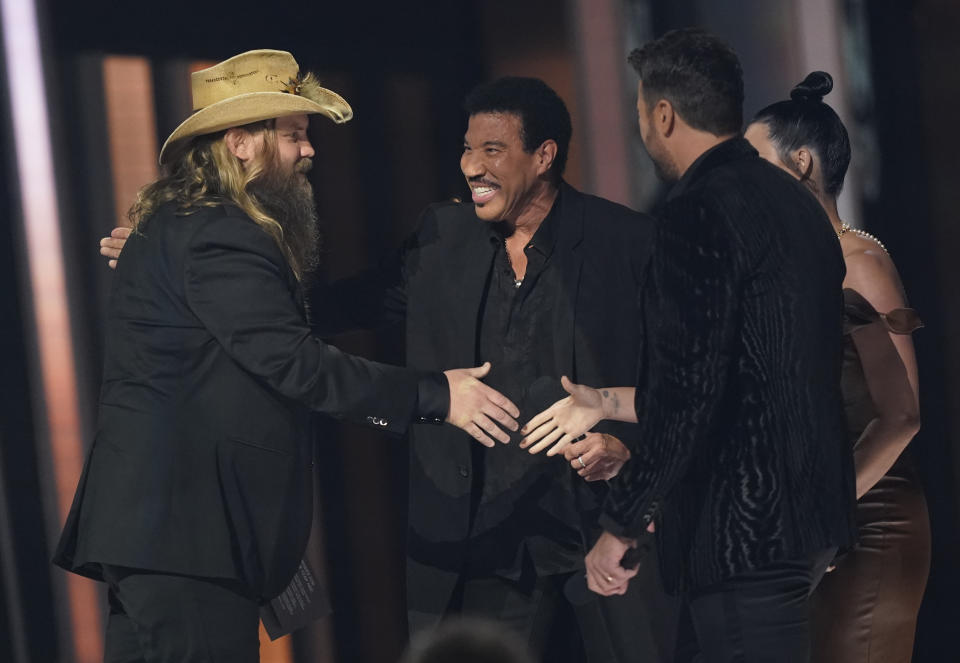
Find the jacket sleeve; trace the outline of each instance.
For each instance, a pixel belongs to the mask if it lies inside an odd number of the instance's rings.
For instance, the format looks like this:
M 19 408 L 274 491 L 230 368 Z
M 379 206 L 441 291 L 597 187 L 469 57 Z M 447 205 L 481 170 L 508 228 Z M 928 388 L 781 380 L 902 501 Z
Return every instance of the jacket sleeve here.
M 403 324 L 406 318 L 408 299 L 408 285 L 411 272 L 420 264 L 422 246 L 437 241 L 438 233 L 435 206 L 430 206 L 421 215 L 416 230 L 406 237 L 400 248 L 387 256 L 375 267 L 357 275 L 313 287 L 308 296 L 313 314 L 311 324 L 315 334 L 324 337 L 352 331 L 375 329 L 394 324 Z
M 274 241 L 250 219 L 226 216 L 212 219 L 201 225 L 190 241 L 184 272 L 184 284 L 188 305 L 225 351 L 246 370 L 262 379 L 270 388 L 319 412 L 372 424 L 393 432 L 403 432 L 416 413 L 419 372 L 378 363 L 343 353 L 313 336 L 296 303 L 286 263 Z
M 631 448 L 634 455 L 616 479 L 612 480 L 601 523 L 611 533 L 633 537 L 643 532 L 655 514 L 660 501 L 683 474 L 694 454 L 708 442 L 709 427 L 725 393 L 730 353 L 738 314 L 739 264 L 735 241 L 725 220 L 709 213 L 707 206 L 695 201 L 670 206 L 659 227 L 644 296 L 647 332 L 646 356 L 635 403 L 638 418 L 637 441 Z
M 308 297 L 311 308 L 311 326 L 315 334 L 324 337 L 354 331 L 375 329 L 394 324 L 403 324 L 406 312 L 406 296 L 403 267 L 403 251 L 398 251 L 388 257 L 377 266 L 354 276 L 315 286 L 310 291 Z

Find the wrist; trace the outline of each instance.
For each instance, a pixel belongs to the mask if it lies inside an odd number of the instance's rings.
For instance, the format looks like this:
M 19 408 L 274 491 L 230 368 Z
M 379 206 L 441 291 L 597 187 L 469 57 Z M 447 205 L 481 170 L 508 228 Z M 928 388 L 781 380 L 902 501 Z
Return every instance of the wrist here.
M 417 388 L 417 423 L 426 423 L 441 424 L 449 419 L 450 414 L 451 396 L 448 378 L 445 373 L 433 372 L 422 373 L 418 381 Z
M 631 547 L 636 544 L 636 539 L 634 538 L 611 532 L 608 530 L 604 530 L 604 535 L 624 546 Z
M 617 398 L 614 392 L 608 389 L 604 389 L 600 390 L 595 390 L 598 394 L 600 398 L 602 419 L 615 419 L 617 412 Z
M 631 457 L 631 452 L 619 438 L 609 433 L 601 433 L 602 436 L 605 442 L 605 448 L 609 454 L 616 457 L 624 462 L 629 461 Z

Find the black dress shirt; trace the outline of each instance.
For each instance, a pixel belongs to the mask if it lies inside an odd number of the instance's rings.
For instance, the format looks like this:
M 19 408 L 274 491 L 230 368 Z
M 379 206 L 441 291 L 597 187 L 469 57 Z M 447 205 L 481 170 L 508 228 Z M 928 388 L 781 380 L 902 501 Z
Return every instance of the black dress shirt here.
M 575 570 L 582 555 L 578 510 L 574 499 L 571 474 L 562 459 L 530 454 L 518 446 L 520 436 L 514 433 L 510 443 L 489 449 L 476 444 L 472 451 L 475 471 L 473 496 L 474 516 L 467 563 L 469 573 L 483 574 L 496 573 L 515 578 L 520 574 L 526 551 L 539 575 Z M 505 230 L 500 223 L 489 227 L 489 240 L 495 252 L 485 289 L 480 318 L 478 357 L 481 362 L 490 361 L 493 367 L 484 381 L 515 402 L 524 416 L 530 416 L 562 395 L 555 370 L 551 308 L 561 286 L 558 267 L 552 258 L 556 242 L 559 199 L 525 248 L 527 267 L 523 280 L 518 283 L 505 246 Z

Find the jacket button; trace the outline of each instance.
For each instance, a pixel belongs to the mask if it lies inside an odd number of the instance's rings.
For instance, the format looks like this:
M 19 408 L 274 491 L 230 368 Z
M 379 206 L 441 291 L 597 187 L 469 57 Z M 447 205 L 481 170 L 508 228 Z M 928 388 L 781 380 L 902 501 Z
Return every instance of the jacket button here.
M 459 471 L 460 476 L 464 477 L 465 478 L 469 476 L 469 472 L 468 468 L 464 465 L 460 465 L 458 469 Z

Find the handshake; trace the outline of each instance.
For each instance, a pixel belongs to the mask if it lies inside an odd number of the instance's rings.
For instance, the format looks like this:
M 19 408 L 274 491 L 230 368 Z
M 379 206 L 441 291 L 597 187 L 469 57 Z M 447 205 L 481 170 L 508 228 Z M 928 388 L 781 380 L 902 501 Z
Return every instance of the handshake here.
M 492 368 L 488 362 L 479 367 L 454 369 L 444 371 L 449 387 L 450 404 L 446 421 L 462 429 L 483 445 L 493 448 L 497 441 L 505 444 L 510 442 L 510 432 L 519 432 L 524 436 L 519 445 L 534 455 L 546 450 L 548 456 L 562 454 L 578 474 L 587 481 L 607 480 L 615 476 L 631 454 L 621 441 L 611 435 L 589 432 L 601 419 L 618 418 L 617 413 L 609 408 L 607 401 L 617 402 L 616 393 L 611 400 L 606 397 L 618 389 L 599 390 L 573 383 L 564 376 L 560 383 L 569 396 L 554 403 L 535 416 L 520 429 L 518 421 L 520 410 L 510 399 L 481 381 Z M 116 268 L 117 261 L 131 233 L 130 228 L 118 227 L 100 241 L 100 254 L 107 258 L 110 268 Z
M 603 398 L 600 391 L 573 383 L 564 376 L 560 383 L 569 396 L 556 402 L 532 418 L 519 432 L 524 436 L 519 445 L 533 455 L 546 450 L 547 456 L 562 455 L 585 481 L 607 480 L 614 477 L 630 457 L 630 452 L 621 441 L 609 434 L 588 432 L 601 420 L 607 418 L 603 409 Z M 445 370 L 450 390 L 450 405 L 447 421 L 469 433 L 474 439 L 488 447 L 494 447 L 497 441 L 506 444 L 511 440 L 508 431 L 518 431 L 519 408 L 507 398 L 481 381 L 489 372 L 491 366 L 488 362 L 477 368 Z

